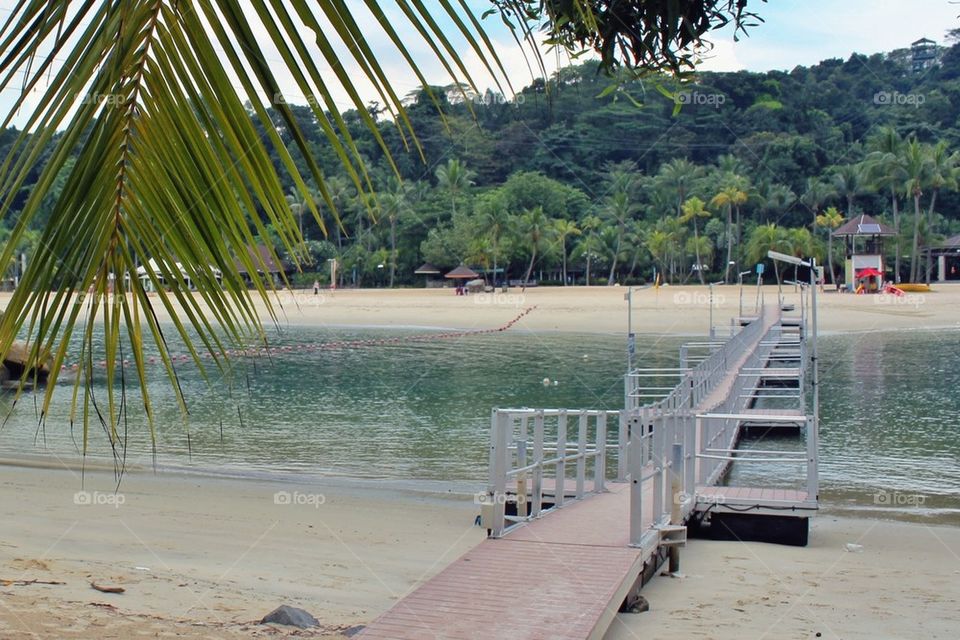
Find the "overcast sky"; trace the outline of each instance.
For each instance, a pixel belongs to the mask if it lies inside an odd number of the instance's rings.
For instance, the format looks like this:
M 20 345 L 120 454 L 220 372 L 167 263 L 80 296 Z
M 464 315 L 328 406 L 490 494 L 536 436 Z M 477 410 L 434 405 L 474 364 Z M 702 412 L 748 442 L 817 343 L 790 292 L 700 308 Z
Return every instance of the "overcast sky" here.
M 789 69 L 799 65 L 810 65 L 827 58 L 845 58 L 854 52 L 870 54 L 908 46 L 912 41 L 925 36 L 943 43 L 945 31 L 959 26 L 960 5 L 944 0 L 772 0 L 769 4 L 751 1 L 750 5 L 766 22 L 750 30 L 749 36 L 735 43 L 730 28 L 711 35 L 716 48 L 702 68 L 715 71 Z M 370 28 L 365 30 L 400 95 L 416 89 L 418 82 L 362 7 L 362 2 L 355 0 L 358 21 Z M 527 66 L 510 36 L 497 19 L 488 19 L 484 23 L 496 43 L 515 88 L 528 84 L 531 79 Z M 448 80 L 439 64 L 432 60 L 427 47 L 414 44 L 412 51 L 421 61 L 426 77 L 437 84 L 446 84 Z M 290 77 L 278 70 L 282 65 L 277 56 L 269 61 L 291 102 L 304 102 Z M 475 55 L 465 53 L 465 58 L 481 87 L 492 84 Z M 416 33 L 399 15 L 393 25 L 409 38 L 407 42 L 416 43 Z M 16 90 L 8 87 L 0 96 L 0 110 L 8 111 Z M 16 3 L 12 0 L 0 0 L 0 19 L 6 18 Z M 487 0 L 467 0 L 479 12 L 490 6 Z M 338 96 L 338 104 L 344 110 L 351 106 L 347 98 Z M 455 33 L 452 23 L 443 20 L 447 32 Z M 367 89 L 363 98 L 374 99 L 375 95 Z M 383 1 L 381 6 L 394 7 L 393 1 Z

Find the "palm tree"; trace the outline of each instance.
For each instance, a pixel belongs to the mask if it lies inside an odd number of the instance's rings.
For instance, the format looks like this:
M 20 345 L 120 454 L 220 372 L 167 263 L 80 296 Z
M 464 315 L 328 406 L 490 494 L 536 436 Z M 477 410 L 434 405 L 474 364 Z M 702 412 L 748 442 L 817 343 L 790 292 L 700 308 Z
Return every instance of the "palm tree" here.
M 412 190 L 411 186 L 394 177 L 390 181 L 388 191 L 380 196 L 380 205 L 382 214 L 387 218 L 389 225 L 389 240 L 390 244 L 389 263 L 389 288 L 394 287 L 398 258 L 397 245 L 397 224 L 399 219 L 410 210 L 409 196 Z
M 843 223 L 844 219 L 843 215 L 834 207 L 828 207 L 823 214 L 818 215 L 816 220 L 817 226 L 826 229 L 827 239 L 827 252 L 828 266 L 831 278 L 831 284 L 836 284 L 836 280 L 833 259 L 833 247 L 832 245 L 833 231 Z
M 747 202 L 748 196 L 746 189 L 745 180 L 742 176 L 732 174 L 727 177 L 727 184 L 711 200 L 710 205 L 714 207 L 722 207 L 726 209 L 726 234 L 727 248 L 724 275 L 724 282 L 729 283 L 729 269 L 732 256 L 733 239 L 734 235 L 732 231 L 733 219 L 732 211 L 735 207 L 737 212 L 736 218 L 739 237 L 739 206 Z
M 701 253 L 702 244 L 699 240 L 698 226 L 697 222 L 698 218 L 708 218 L 712 214 L 705 208 L 705 204 L 699 197 L 693 197 L 684 202 L 682 206 L 682 214 L 680 218 L 680 222 L 685 223 L 692 221 L 694 232 L 694 241 L 692 244 L 688 243 L 688 247 L 693 247 L 696 260 L 696 270 L 701 284 L 705 284 L 705 279 L 703 274 L 704 266 Z
M 523 290 L 529 281 L 533 268 L 546 235 L 550 229 L 550 221 L 545 214 L 542 205 L 523 211 L 518 221 L 520 234 L 525 237 L 525 243 L 530 251 L 530 261 L 524 279 Z
M 498 264 L 501 251 L 501 240 L 504 234 L 508 232 L 511 222 L 511 215 L 502 197 L 498 197 L 499 194 L 489 194 L 480 200 L 477 206 L 477 211 L 480 223 L 487 231 L 490 242 L 490 249 L 492 254 L 493 270 L 493 281 L 495 286 L 499 269 Z
M 581 230 L 582 236 L 574 251 L 574 255 L 584 259 L 585 263 L 585 285 L 589 287 L 591 280 L 591 266 L 594 259 L 601 257 L 603 250 L 602 243 L 598 235 L 597 230 L 602 226 L 602 222 L 597 216 L 587 216 L 581 223 Z
M 622 244 L 627 222 L 636 210 L 636 206 L 632 201 L 628 192 L 618 190 L 610 195 L 606 204 L 601 210 L 601 217 L 614 223 L 616 231 L 615 247 L 608 277 L 608 285 L 613 285 L 619 256 L 622 251 Z
M 910 282 L 917 282 L 919 274 L 919 250 L 922 214 L 921 201 L 923 190 L 930 182 L 932 174 L 931 149 L 913 137 L 906 142 L 903 155 L 903 168 L 905 176 L 904 189 L 908 197 L 912 197 L 914 206 L 914 222 L 911 257 Z
M 748 261 L 752 263 L 758 263 L 765 260 L 769 250 L 784 252 L 789 251 L 789 243 L 786 236 L 785 230 L 779 227 L 774 222 L 756 226 L 752 231 L 746 247 Z M 779 283 L 778 263 L 774 260 L 774 269 L 777 281 Z
M 655 178 L 655 183 L 661 188 L 675 194 L 674 201 L 676 205 L 677 217 L 681 217 L 683 204 L 687 201 L 687 197 L 702 174 L 703 168 L 683 158 L 677 158 L 662 165 Z
M 567 237 L 579 236 L 582 232 L 575 222 L 567 219 L 558 219 L 554 221 L 553 231 L 554 235 L 561 247 L 562 261 L 562 276 L 564 286 L 567 286 L 567 260 L 568 256 L 566 244 Z
M 816 178 L 811 177 L 807 180 L 805 193 L 801 195 L 800 200 L 803 204 L 807 206 L 812 215 L 812 221 L 811 228 L 815 227 L 816 221 L 816 216 L 820 213 L 825 202 L 832 198 L 836 195 L 836 191 L 830 184 L 823 182 Z
M 446 164 L 439 167 L 435 173 L 438 183 L 438 187 L 445 190 L 449 193 L 451 200 L 451 214 L 456 216 L 456 205 L 457 197 L 468 190 L 474 184 L 475 172 L 465 166 L 459 159 L 451 158 Z
M 835 194 L 845 199 L 847 215 L 852 217 L 854 213 L 854 197 L 861 195 L 867 191 L 867 172 L 863 164 L 846 164 L 835 168 L 832 177 L 832 187 Z
M 900 283 L 901 258 L 899 203 L 899 194 L 905 177 L 904 156 L 903 158 L 904 141 L 894 127 L 881 127 L 869 142 L 869 146 L 872 150 L 867 156 L 865 163 L 867 173 L 880 189 L 888 189 L 890 195 L 895 239 L 895 282 Z

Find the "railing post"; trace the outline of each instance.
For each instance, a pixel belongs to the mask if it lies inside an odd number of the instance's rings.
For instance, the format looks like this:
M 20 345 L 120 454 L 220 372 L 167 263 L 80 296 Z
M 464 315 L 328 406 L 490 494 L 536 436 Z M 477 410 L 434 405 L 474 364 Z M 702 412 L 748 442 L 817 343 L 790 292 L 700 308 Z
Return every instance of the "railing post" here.
M 635 455 L 631 456 L 629 462 L 630 494 L 630 545 L 639 547 L 644 532 L 643 521 L 643 475 L 644 465 L 643 456 L 638 454 L 643 448 L 645 425 L 645 409 L 641 409 L 640 415 L 629 418 L 631 448 Z
M 665 449 L 665 427 L 668 420 L 664 417 L 659 417 L 654 421 L 651 446 L 651 458 L 654 466 L 653 511 L 654 522 L 659 521 L 664 512 L 664 476 L 666 468 Z
M 580 412 L 578 422 L 577 447 L 576 476 L 576 497 L 579 499 L 583 497 L 585 489 L 586 457 L 586 446 L 588 423 L 589 416 L 584 412 Z
M 684 491 L 683 493 L 682 483 L 684 475 L 684 448 L 682 444 L 674 443 L 671 448 L 671 472 L 670 476 L 671 484 L 671 498 L 672 502 L 671 511 L 671 523 L 675 525 L 682 524 L 683 516 L 681 507 Z
M 567 414 L 566 410 L 561 410 L 557 420 L 557 462 L 555 474 L 555 506 L 559 507 L 563 505 L 565 496 L 566 463 L 565 463 L 567 444 Z M 541 419 L 543 415 L 541 410 L 538 413 Z
M 818 438 L 817 427 L 817 421 L 809 418 L 806 422 L 806 434 L 807 472 L 806 488 L 808 500 L 816 500 L 818 497 L 818 479 L 817 442 Z
M 527 497 L 527 471 L 517 473 L 516 480 L 516 504 L 518 517 L 525 518 L 529 515 Z M 527 442 L 525 438 L 516 440 L 517 448 L 517 468 L 521 468 L 527 466 Z
M 688 462 L 685 467 L 686 476 L 685 487 L 685 491 L 691 495 L 695 495 L 697 486 L 697 468 L 699 464 L 698 456 L 700 452 L 700 445 L 697 440 L 700 429 L 700 419 L 693 415 L 688 418 L 687 427 L 688 434 L 686 452 Z
M 629 470 L 628 464 L 631 446 L 629 434 L 630 430 L 629 412 L 625 410 L 618 413 L 618 434 L 617 481 L 622 482 L 626 481 Z
M 594 491 L 599 493 L 605 491 L 606 461 L 606 436 L 608 420 L 608 412 L 600 412 L 596 418 L 596 436 L 595 440 L 596 452 L 594 460 Z
M 487 498 L 493 503 L 485 506 L 492 511 L 488 527 L 491 537 L 497 538 L 502 536 L 505 526 L 506 475 L 508 463 L 508 446 L 511 418 L 508 413 L 501 412 L 495 409 L 492 414 L 491 424 L 490 473 Z
M 534 451 L 533 455 L 536 466 L 533 471 L 532 486 L 532 494 L 531 517 L 539 517 L 542 509 L 543 484 L 544 436 L 544 419 L 542 413 L 534 417 L 533 438 L 533 443 Z

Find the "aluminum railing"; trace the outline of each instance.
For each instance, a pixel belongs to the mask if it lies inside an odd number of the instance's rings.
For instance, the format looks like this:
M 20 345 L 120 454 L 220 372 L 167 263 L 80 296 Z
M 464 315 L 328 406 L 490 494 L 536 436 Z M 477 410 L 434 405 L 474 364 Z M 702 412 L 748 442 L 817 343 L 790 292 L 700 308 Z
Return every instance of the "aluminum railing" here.
M 487 490 L 477 496 L 481 508 L 481 525 L 487 528 L 491 537 L 500 537 L 514 527 L 561 507 L 568 501 L 581 499 L 589 494 L 603 492 L 607 481 L 607 460 L 610 455 L 618 458 L 618 478 L 626 474 L 626 451 L 629 445 L 620 411 L 547 409 L 495 409 L 492 413 L 489 478 Z M 617 441 L 608 444 L 608 433 L 617 430 Z

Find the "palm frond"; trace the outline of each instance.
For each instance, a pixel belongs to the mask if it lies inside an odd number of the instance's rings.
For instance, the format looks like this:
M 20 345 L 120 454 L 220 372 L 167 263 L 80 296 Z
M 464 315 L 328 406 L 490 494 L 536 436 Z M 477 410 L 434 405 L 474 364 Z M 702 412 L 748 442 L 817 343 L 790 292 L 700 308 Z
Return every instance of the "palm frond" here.
M 81 342 L 81 369 L 73 385 L 72 416 L 83 424 L 85 451 L 90 420 L 97 417 L 107 429 L 111 444 L 121 443 L 126 379 L 138 380 L 148 421 L 153 429 L 144 345 L 153 341 L 182 408 L 186 410 L 161 310 L 203 371 L 202 352 L 214 354 L 214 366 L 224 368 L 228 344 L 266 339 L 254 300 L 259 297 L 275 311 L 267 258 L 250 249 L 266 239 L 269 223 L 287 254 L 296 256 L 303 239 L 270 157 L 275 154 L 322 228 L 324 224 L 307 184 L 311 182 L 330 211 L 337 211 L 327 183 L 286 100 L 269 55 L 277 55 L 310 106 L 332 149 L 359 191 L 371 192 L 371 182 L 334 96 L 345 92 L 384 151 L 388 149 L 361 95 L 360 80 L 373 87 L 406 141 L 416 147 L 416 138 L 402 105 L 353 10 L 358 6 L 345 0 L 103 0 L 22 0 L 0 28 L 0 90 L 18 89 L 21 97 L 2 121 L 8 127 L 33 92 L 43 96 L 0 166 L 0 217 L 14 212 L 22 188 L 32 180 L 44 149 L 53 149 L 20 210 L 0 260 L 8 265 L 60 171 L 75 159 L 39 241 L 39 247 L 0 321 L 0 352 L 6 353 L 16 337 L 26 338 L 34 362 L 45 360 L 51 372 L 40 415 L 47 415 L 60 368 L 68 361 L 71 340 Z M 459 48 L 443 33 L 438 16 L 444 16 L 494 73 L 503 70 L 493 46 L 463 1 L 396 0 L 398 10 L 457 82 L 473 83 Z M 364 3 L 400 55 L 423 81 L 412 54 L 377 1 Z M 100 396 L 94 393 L 94 362 L 105 360 L 106 382 Z M 294 148 L 305 158 L 308 174 L 301 176 L 291 154 Z M 270 115 L 275 112 L 290 142 L 288 149 Z M 124 354 L 133 358 L 132 368 L 124 369 Z M 252 279 L 253 291 L 248 290 L 241 271 Z

